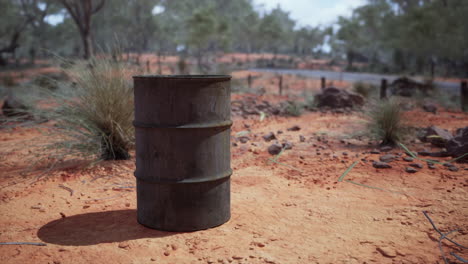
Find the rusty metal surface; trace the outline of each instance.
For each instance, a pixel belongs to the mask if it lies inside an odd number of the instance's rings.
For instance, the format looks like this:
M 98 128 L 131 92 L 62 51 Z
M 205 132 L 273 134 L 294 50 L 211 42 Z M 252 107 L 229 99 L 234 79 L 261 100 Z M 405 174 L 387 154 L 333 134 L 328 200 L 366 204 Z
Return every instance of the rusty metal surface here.
M 134 76 L 135 93 L 136 165 L 138 220 L 143 225 L 161 230 L 176 231 L 191 231 L 205 229 L 222 224 L 230 219 L 230 176 L 232 172 L 230 165 L 230 127 L 233 123 L 230 119 L 230 76 L 202 75 L 177 76 Z

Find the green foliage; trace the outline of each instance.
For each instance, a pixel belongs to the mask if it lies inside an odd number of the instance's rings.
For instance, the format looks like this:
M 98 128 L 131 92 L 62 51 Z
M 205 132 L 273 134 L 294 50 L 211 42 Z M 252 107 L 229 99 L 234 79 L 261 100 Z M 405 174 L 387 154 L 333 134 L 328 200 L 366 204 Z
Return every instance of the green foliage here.
M 397 99 L 391 97 L 391 99 L 378 102 L 373 104 L 368 111 L 368 132 L 371 137 L 381 141 L 381 145 L 395 145 L 398 141 L 402 140 L 406 132 L 405 121 L 401 108 Z
M 284 110 L 285 115 L 298 117 L 302 115 L 304 107 L 304 104 L 300 102 L 294 101 L 287 101 Z

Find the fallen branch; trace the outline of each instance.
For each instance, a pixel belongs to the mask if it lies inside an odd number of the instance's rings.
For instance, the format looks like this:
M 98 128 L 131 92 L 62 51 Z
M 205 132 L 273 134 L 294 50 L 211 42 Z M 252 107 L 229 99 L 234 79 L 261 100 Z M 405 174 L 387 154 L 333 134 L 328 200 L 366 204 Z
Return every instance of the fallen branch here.
M 74 192 L 74 190 L 69 187 L 62 184 L 57 185 L 61 188 L 70 192 L 70 196 L 72 196 Z
M 46 246 L 48 245 L 44 243 L 30 242 L 0 242 L 0 245 L 27 245 L 42 246 Z

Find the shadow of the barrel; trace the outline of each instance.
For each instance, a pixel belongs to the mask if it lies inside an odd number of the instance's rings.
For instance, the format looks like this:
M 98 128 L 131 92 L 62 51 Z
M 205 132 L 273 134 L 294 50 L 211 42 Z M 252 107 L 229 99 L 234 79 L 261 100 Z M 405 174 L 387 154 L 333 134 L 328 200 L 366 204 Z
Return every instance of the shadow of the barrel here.
M 112 211 L 88 213 L 76 215 L 52 221 L 41 227 L 38 232 L 38 237 L 43 241 L 47 243 L 62 245 L 78 246 L 93 245 L 104 243 L 118 242 L 144 238 L 155 238 L 173 235 L 178 233 L 170 232 L 165 232 L 147 228 L 138 223 L 136 217 L 136 210 L 118 210 Z

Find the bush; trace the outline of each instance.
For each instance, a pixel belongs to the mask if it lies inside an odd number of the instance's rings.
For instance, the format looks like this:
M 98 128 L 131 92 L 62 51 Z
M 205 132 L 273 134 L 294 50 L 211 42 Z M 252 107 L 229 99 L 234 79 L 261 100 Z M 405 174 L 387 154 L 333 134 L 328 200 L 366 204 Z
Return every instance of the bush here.
M 405 122 L 400 105 L 396 99 L 392 98 L 388 100 L 380 101 L 376 103 L 371 106 L 368 112 L 368 131 L 371 137 L 381 141 L 381 145 L 395 145 L 398 141 L 402 140 L 404 134 L 406 129 L 405 126 Z
M 297 117 L 301 115 L 303 111 L 304 107 L 304 106 L 302 103 L 294 101 L 287 101 L 284 110 L 285 115 L 290 116 L 295 116 Z
M 65 71 L 73 82 L 71 84 L 63 85 L 59 91 L 51 93 L 54 103 L 59 107 L 43 109 L 44 115 L 47 119 L 55 121 L 56 142 L 47 147 L 58 151 L 60 157 L 74 155 L 89 157 L 106 160 L 118 160 L 127 159 L 131 156 L 127 153 L 134 143 L 134 131 L 132 123 L 133 117 L 133 90 L 129 80 L 130 73 L 124 65 L 107 59 L 94 59 L 87 62 L 79 62 Z
M 362 82 L 355 82 L 353 85 L 353 92 L 354 92 L 361 95 L 366 98 L 368 98 L 374 93 L 377 91 L 377 87 L 373 85 L 364 83 Z

